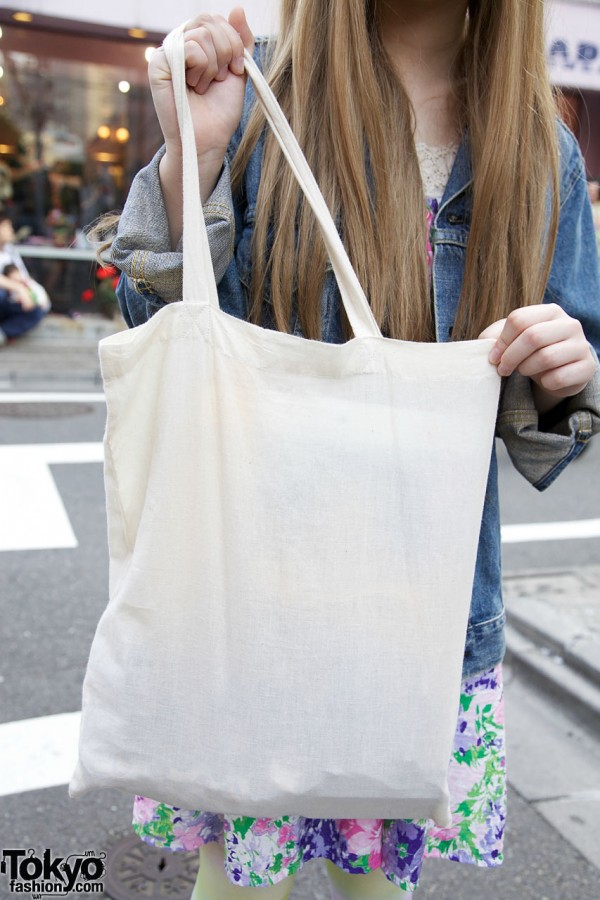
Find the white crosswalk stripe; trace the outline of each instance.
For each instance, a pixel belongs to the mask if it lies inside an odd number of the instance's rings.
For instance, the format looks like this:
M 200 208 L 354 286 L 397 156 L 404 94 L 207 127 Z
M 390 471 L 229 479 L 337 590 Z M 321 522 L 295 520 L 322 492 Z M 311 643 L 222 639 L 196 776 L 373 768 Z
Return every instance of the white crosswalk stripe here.
M 105 402 L 105 395 L 100 392 L 92 392 L 88 393 L 78 392 L 0 392 L 0 404 L 11 403 L 72 403 L 85 403 L 96 402 L 100 403 Z
M 0 445 L 0 496 L 2 500 L 2 514 L 0 518 L 0 551 L 72 548 L 77 547 L 77 540 L 72 528 L 69 518 L 49 467 L 53 464 L 102 463 L 103 457 L 102 442 L 82 443 L 54 444 Z
M 0 445 L 0 495 L 3 499 L 3 515 L 0 521 L 0 551 L 72 548 L 77 547 L 77 540 L 51 473 L 48 467 L 53 464 L 103 463 L 102 442 L 75 443 Z M 569 521 L 525 523 L 504 525 L 501 531 L 503 544 L 532 542 L 587 539 L 600 537 L 600 518 Z
M 507 544 L 530 542 L 569 540 L 596 538 L 600 537 L 600 518 L 592 519 L 551 522 L 544 522 L 503 525 L 501 531 L 502 543 Z
M 69 783 L 77 761 L 77 746 L 81 712 L 73 712 L 28 719 L 0 724 L 0 797 Z

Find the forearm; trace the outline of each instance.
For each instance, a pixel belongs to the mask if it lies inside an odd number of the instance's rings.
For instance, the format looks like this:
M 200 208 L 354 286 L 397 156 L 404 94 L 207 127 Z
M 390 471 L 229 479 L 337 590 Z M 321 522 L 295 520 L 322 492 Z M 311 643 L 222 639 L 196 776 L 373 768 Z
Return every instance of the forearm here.
M 173 247 L 166 206 L 166 200 L 160 176 L 160 165 L 165 154 L 161 148 L 149 165 L 139 172 L 134 180 L 120 220 L 117 234 L 113 242 L 111 251 L 113 263 L 131 279 L 134 288 L 142 292 L 149 291 L 166 302 L 180 300 L 182 293 L 182 256 L 180 242 Z M 228 162 L 222 162 L 222 171 L 216 187 L 203 208 L 215 274 L 215 280 L 219 283 L 233 255 L 234 235 L 234 213 Z
M 167 149 L 159 164 L 159 175 L 165 209 L 168 221 L 171 244 L 171 249 L 175 250 L 181 241 L 183 226 L 183 194 L 182 187 L 183 179 L 182 160 L 181 155 L 175 151 Z M 216 186 L 223 167 L 224 152 L 216 151 L 197 160 L 201 192 L 201 203 L 205 204 L 213 192 Z

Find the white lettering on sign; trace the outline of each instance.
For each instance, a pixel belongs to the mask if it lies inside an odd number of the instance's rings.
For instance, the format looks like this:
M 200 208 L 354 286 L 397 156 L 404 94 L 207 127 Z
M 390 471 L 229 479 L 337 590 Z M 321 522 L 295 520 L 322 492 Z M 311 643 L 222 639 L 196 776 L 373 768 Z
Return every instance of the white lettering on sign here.
M 559 86 L 600 90 L 600 7 L 560 2 L 555 0 L 547 5 L 546 53 L 552 81 Z
M 567 69 L 573 69 L 578 68 L 585 73 L 600 71 L 600 47 L 596 44 L 585 42 L 576 43 L 563 38 L 556 38 L 550 46 L 548 53 L 550 67 L 561 66 Z

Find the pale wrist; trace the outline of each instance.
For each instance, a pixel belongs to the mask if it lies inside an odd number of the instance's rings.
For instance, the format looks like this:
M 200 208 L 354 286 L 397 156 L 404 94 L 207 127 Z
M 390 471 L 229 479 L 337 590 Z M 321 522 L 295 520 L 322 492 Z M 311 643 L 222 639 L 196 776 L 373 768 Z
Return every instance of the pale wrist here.
M 535 407 L 539 415 L 542 416 L 554 409 L 564 398 L 558 395 L 554 392 L 548 391 L 539 385 L 534 381 L 531 382 L 532 390 L 532 394 Z
M 201 189 L 201 199 L 204 204 L 214 190 L 222 170 L 226 151 L 224 150 L 213 149 L 197 155 L 198 171 Z M 176 146 L 168 146 L 160 162 L 159 169 L 161 181 L 164 187 L 166 182 L 169 186 L 177 184 L 177 189 L 181 190 L 183 163 L 181 147 Z
M 549 391 L 532 381 L 532 395 L 537 412 L 542 416 L 556 408 L 561 402 L 580 393 L 586 387 L 589 382 L 585 382 L 581 384 L 572 386 L 572 388 L 562 391 Z

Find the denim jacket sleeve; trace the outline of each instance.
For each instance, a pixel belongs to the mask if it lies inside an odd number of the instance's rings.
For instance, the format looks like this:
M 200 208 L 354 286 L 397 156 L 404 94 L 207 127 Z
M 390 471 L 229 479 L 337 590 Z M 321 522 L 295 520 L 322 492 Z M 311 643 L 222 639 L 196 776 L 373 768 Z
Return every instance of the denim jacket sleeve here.
M 503 439 L 515 467 L 540 491 L 548 487 L 571 460 L 581 452 L 593 433 L 600 432 L 600 369 L 596 368 L 595 377 L 582 392 L 565 400 L 546 416 L 540 417 L 534 405 L 530 380 L 516 372 L 507 379 L 503 386 L 496 432 Z M 544 302 L 557 303 L 570 315 L 580 320 L 595 355 L 600 354 L 600 278 L 598 250 L 588 195 L 583 161 L 574 137 L 563 125 L 559 123 L 559 142 L 561 157 L 561 203 L 558 236 Z
M 112 246 L 112 260 L 122 274 L 117 290 L 122 312 L 129 327 L 144 323 L 165 303 L 182 300 L 182 244 L 172 251 L 167 218 L 159 176 L 159 164 L 165 150 L 161 148 L 150 163 L 137 174 L 132 184 Z M 216 280 L 220 282 L 232 257 L 234 236 L 233 209 L 231 195 L 229 161 L 225 159 L 223 169 L 217 185 L 203 208 Z

